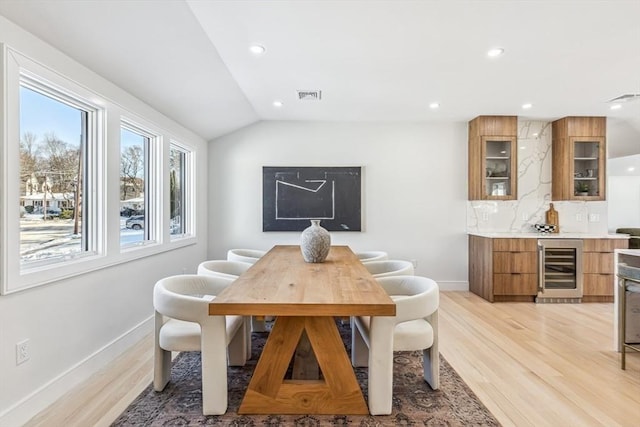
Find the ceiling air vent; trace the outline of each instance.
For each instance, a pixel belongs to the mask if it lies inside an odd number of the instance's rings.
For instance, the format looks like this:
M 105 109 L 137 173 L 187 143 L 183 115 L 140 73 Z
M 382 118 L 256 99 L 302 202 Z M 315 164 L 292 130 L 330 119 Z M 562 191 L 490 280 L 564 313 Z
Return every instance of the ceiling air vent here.
M 608 101 L 610 103 L 616 103 L 629 102 L 633 101 L 640 100 L 640 94 L 625 94 L 620 96 L 619 96 Z
M 310 101 L 317 101 L 321 100 L 321 91 L 319 90 L 298 90 L 297 92 L 299 100 Z

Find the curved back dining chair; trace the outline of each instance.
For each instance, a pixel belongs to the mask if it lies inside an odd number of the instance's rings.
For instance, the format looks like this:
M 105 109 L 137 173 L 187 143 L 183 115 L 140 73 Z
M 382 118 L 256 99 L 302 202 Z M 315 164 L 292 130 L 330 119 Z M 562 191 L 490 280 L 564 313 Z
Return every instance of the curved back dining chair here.
M 249 269 L 253 265 L 250 263 L 238 261 L 220 260 L 207 260 L 209 261 L 204 261 L 198 265 L 197 272 L 198 274 L 209 275 L 220 277 L 226 277 L 234 280 Z
M 266 253 L 266 251 L 253 249 L 230 249 L 227 253 L 227 260 L 234 261 L 239 261 L 248 263 L 253 264 L 261 257 Z
M 368 366 L 368 391 L 369 407 L 371 415 L 381 415 L 390 414 L 392 410 L 393 382 L 393 351 L 423 351 L 423 377 L 435 391 L 439 386 L 438 316 L 439 298 L 439 289 L 437 283 L 431 279 L 419 276 L 397 276 L 376 279 L 396 304 L 396 316 L 356 316 L 351 318 L 352 336 L 352 366 Z
M 154 286 L 153 299 L 155 314 L 154 376 L 153 383 L 155 391 L 162 391 L 170 379 L 171 373 L 171 351 L 200 351 L 202 368 L 202 402 L 204 415 L 225 414 L 227 407 L 227 363 L 231 366 L 243 366 L 246 362 L 246 322 L 244 316 L 209 316 L 209 303 L 233 281 L 227 278 L 198 275 L 176 275 L 159 280 Z
M 366 262 L 379 261 L 388 260 L 388 254 L 383 251 L 365 251 L 363 252 L 356 252 L 355 255 L 359 258 L 361 262 L 365 263 Z
M 248 262 L 224 260 L 209 260 L 199 264 L 197 271 L 198 274 L 216 276 L 229 278 L 235 280 L 243 273 L 249 269 L 254 264 Z M 247 358 L 251 358 L 251 332 L 265 332 L 267 329 L 265 325 L 265 320 L 264 316 L 251 316 L 246 318 L 248 323 L 247 332 L 247 351 L 248 353 Z
M 199 264 L 197 270 L 197 274 L 218 277 L 222 277 L 233 280 L 237 279 L 240 275 L 249 269 L 253 264 L 239 261 L 217 260 L 208 260 Z M 257 319 L 251 315 L 246 318 L 246 343 L 247 359 L 251 358 L 252 345 L 251 336 L 251 332 L 255 330 L 256 332 L 266 330 L 263 320 Z
M 410 261 L 400 260 L 383 260 L 379 261 L 374 261 L 363 263 L 366 269 L 376 278 L 391 276 L 410 275 L 414 275 L 414 269 L 413 265 Z

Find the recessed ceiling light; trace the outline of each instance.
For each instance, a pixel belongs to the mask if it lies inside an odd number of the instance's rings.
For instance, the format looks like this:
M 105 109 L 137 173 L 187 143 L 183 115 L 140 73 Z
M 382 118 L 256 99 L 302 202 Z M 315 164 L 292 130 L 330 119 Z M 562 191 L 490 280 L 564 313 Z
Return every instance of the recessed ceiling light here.
M 522 105 L 523 110 L 524 109 L 528 109 L 532 108 L 532 104 L 530 103 L 526 103 Z
M 278 108 L 283 106 L 283 102 L 279 100 L 277 100 L 273 102 L 273 106 Z
M 633 167 L 634 166 L 630 167 L 627 169 L 629 172 L 632 172 L 636 169 Z
M 503 48 L 495 47 L 497 48 L 493 48 L 488 51 L 487 54 L 490 57 L 497 57 L 501 56 L 504 52 L 504 50 Z
M 613 104 L 610 108 L 611 110 L 615 110 L 623 108 L 621 104 Z
M 433 102 L 429 104 L 429 107 L 432 109 L 438 109 L 440 106 L 441 105 L 437 102 Z
M 261 45 L 256 44 L 251 46 L 250 46 L 249 50 L 254 54 L 258 55 L 262 54 L 266 51 L 265 47 Z

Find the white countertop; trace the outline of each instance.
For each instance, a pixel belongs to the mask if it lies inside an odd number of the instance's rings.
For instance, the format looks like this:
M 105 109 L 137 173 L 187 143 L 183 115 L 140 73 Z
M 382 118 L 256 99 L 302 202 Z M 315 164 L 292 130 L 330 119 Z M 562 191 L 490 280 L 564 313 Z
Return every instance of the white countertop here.
M 532 232 L 528 233 L 518 232 L 468 232 L 469 235 L 490 238 L 524 238 L 547 239 L 629 239 L 629 234 L 602 234 L 580 233 L 544 233 Z
M 616 249 L 614 253 L 640 257 L 640 249 Z

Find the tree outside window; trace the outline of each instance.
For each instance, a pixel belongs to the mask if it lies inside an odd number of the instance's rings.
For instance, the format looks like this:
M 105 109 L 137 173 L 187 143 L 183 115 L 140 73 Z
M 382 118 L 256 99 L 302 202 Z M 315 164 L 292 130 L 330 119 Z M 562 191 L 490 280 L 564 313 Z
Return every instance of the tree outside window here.
M 87 243 L 82 228 L 82 199 L 85 180 L 83 176 L 84 170 L 83 146 L 86 140 L 88 112 L 71 104 L 61 95 L 40 91 L 26 83 L 20 86 L 20 205 L 21 209 L 20 258 L 23 265 L 35 262 L 65 259 L 87 250 Z

